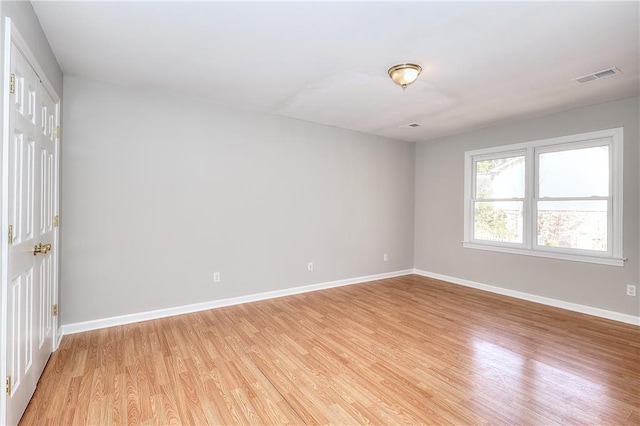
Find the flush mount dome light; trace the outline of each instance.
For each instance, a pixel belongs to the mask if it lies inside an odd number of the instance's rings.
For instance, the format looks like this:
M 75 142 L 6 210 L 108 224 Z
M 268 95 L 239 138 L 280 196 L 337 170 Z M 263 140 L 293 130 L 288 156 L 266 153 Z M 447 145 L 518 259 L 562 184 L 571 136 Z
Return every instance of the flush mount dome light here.
M 406 87 L 414 82 L 422 71 L 422 67 L 419 65 L 411 63 L 402 63 L 404 64 L 393 65 L 388 71 L 390 78 L 397 84 L 401 86 L 403 90 L 407 88 Z

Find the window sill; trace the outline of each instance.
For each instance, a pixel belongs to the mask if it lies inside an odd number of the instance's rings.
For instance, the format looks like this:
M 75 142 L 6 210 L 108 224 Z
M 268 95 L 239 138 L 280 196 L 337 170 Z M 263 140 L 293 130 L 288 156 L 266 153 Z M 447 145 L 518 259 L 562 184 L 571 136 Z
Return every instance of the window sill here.
M 569 254 L 550 252 L 538 251 L 516 248 L 489 245 L 467 242 L 463 242 L 463 247 L 466 248 L 493 251 L 508 253 L 513 254 L 564 260 L 579 262 L 599 264 L 614 266 L 623 267 L 626 259 L 609 257 L 588 256 Z

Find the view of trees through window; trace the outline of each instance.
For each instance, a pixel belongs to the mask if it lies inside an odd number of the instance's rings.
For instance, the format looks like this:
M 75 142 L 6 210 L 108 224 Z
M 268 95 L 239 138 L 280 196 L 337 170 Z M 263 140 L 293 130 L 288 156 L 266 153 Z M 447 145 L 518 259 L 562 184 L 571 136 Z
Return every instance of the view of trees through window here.
M 474 235 L 476 239 L 491 241 L 514 243 L 523 243 L 523 218 L 525 175 L 525 156 L 515 156 L 511 157 L 476 161 L 476 188 L 474 212 Z
M 605 145 L 574 149 L 557 150 L 538 153 L 535 173 L 539 195 L 535 202 L 537 212 L 536 225 L 537 246 L 607 251 L 609 176 L 609 147 Z M 522 244 L 524 232 L 525 174 L 525 154 L 501 158 L 475 161 L 475 192 L 473 230 L 474 239 L 479 240 Z
M 601 251 L 607 251 L 607 201 L 601 201 L 545 202 L 538 202 L 538 219 L 537 223 L 538 239 L 538 245 L 551 247 L 574 248 Z

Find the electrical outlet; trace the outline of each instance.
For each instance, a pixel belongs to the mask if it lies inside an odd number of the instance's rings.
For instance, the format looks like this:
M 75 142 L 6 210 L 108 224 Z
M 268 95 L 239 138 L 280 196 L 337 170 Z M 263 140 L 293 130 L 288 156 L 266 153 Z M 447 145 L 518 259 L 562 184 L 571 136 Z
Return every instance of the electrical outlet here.
M 214 272 L 213 277 L 213 282 L 215 283 L 219 283 L 221 281 L 220 272 Z
M 314 267 L 313 262 L 308 262 L 307 269 L 309 271 L 313 271 Z
M 388 254 L 386 253 L 384 254 L 383 255 L 383 261 L 386 261 L 384 262 L 388 261 Z
M 627 285 L 627 290 L 626 292 L 627 296 L 635 296 L 637 295 L 636 291 L 636 287 L 637 286 L 629 284 L 631 285 Z

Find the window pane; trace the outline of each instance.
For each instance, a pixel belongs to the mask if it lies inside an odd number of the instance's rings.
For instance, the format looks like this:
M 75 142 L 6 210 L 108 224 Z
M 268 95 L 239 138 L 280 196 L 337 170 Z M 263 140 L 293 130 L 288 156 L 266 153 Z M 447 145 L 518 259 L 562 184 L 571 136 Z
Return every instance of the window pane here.
M 538 220 L 537 224 L 538 234 L 537 238 L 539 246 L 544 246 L 603 251 L 607 251 L 607 201 L 603 200 L 596 201 L 541 201 L 537 202 L 538 210 Z
M 595 147 L 544 153 L 539 154 L 539 197 L 576 197 L 609 196 L 609 146 L 603 146 Z
M 523 243 L 523 202 L 519 201 L 502 201 L 500 202 L 475 202 L 474 223 L 474 239 L 481 240 L 500 242 L 517 243 Z
M 514 156 L 505 158 L 476 161 L 476 199 L 505 198 L 524 198 L 524 193 L 525 167 L 524 156 Z

